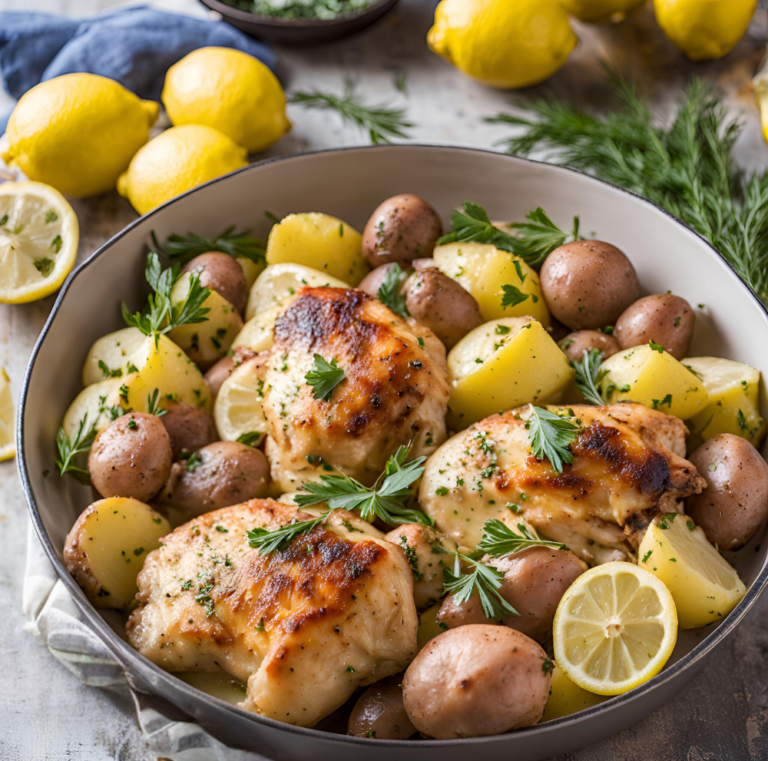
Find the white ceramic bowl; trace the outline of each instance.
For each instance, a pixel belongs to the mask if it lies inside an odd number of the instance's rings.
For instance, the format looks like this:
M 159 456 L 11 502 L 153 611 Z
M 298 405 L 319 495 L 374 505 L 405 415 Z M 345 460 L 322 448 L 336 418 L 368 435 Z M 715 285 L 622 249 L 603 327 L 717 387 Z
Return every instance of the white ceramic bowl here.
M 467 199 L 483 204 L 492 218 L 518 220 L 538 205 L 569 230 L 573 214 L 581 215 L 581 230 L 617 245 L 632 259 L 645 292 L 672 291 L 696 305 L 697 323 L 691 355 L 714 355 L 747 362 L 768 375 L 768 313 L 723 260 L 703 239 L 655 206 L 631 194 L 572 171 L 494 153 L 459 148 L 416 146 L 384 146 L 332 151 L 271 160 L 223 177 L 169 202 L 121 231 L 72 274 L 61 292 L 31 357 L 22 394 L 18 422 L 19 466 L 34 525 L 54 565 L 89 622 L 140 688 L 164 696 L 225 741 L 278 759 L 310 761 L 391 761 L 394 746 L 401 761 L 433 759 L 464 761 L 470 751 L 489 761 L 531 761 L 570 750 L 614 733 L 646 716 L 680 689 L 705 661 L 715 647 L 743 618 L 767 583 L 768 542 L 761 542 L 764 531 L 732 559 L 750 591 L 726 620 L 702 630 L 682 633 L 666 670 L 638 689 L 576 715 L 504 735 L 466 740 L 390 742 L 356 738 L 292 727 L 248 713 L 198 691 L 149 662 L 132 649 L 87 600 L 67 572 L 61 559 L 65 537 L 80 511 L 93 499 L 90 491 L 56 475 L 44 479 L 43 471 L 54 469 L 56 432 L 67 406 L 80 389 L 80 371 L 89 346 L 101 335 L 121 327 L 120 300 L 135 307 L 145 295 L 144 264 L 152 230 L 162 239 L 173 232 L 212 235 L 233 224 L 263 235 L 268 227 L 265 209 L 280 217 L 290 212 L 317 211 L 330 213 L 361 229 L 372 210 L 386 197 L 405 192 L 421 195 L 435 206 L 447 224 L 452 210 Z M 768 408 L 763 389 L 762 408 Z

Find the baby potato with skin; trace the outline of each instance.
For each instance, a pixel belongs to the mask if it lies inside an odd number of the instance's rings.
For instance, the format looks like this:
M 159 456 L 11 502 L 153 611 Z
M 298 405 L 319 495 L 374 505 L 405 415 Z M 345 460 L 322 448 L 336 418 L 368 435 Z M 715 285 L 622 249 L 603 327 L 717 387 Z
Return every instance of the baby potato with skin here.
M 541 719 L 550 689 L 551 662 L 542 648 L 530 638 L 509 628 L 484 624 L 474 624 L 447 631 L 429 641 L 407 669 L 403 682 L 403 694 L 405 710 L 416 728 L 424 735 L 438 739 L 449 739 L 493 735 L 535 724 Z
M 626 308 L 638 299 L 640 291 L 639 283 L 634 267 L 624 253 L 616 247 L 606 242 L 594 240 L 581 240 L 559 246 L 546 259 L 540 271 L 541 286 L 546 303 L 555 318 L 573 330 L 594 329 L 613 324 Z
M 422 198 L 408 193 L 391 197 L 380 204 L 374 211 L 364 228 L 362 244 L 363 254 L 373 268 L 391 262 L 403 263 L 424 257 L 431 257 L 437 241 L 442 234 L 442 223 L 435 209 Z
M 658 294 L 644 297 L 636 301 L 623 312 L 616 322 L 615 335 L 621 349 L 626 349 L 653 341 L 662 346 L 676 359 L 681 360 L 687 356 L 693 333 L 695 322 L 695 315 L 687 300 L 671 294 Z
M 768 465 L 755 448 L 744 438 L 731 434 L 719 434 L 706 442 L 690 455 L 689 460 L 707 482 L 707 487 L 702 493 L 686 498 L 686 512 L 704 531 L 709 541 L 721 550 L 735 550 L 745 545 L 755 534 L 768 515 Z
M 352 736 L 390 740 L 407 740 L 417 731 L 404 709 L 402 683 L 403 675 L 400 674 L 378 681 L 366 689 L 356 703 L 349 718 L 347 734 Z
M 132 412 L 120 417 L 97 435 L 89 454 L 88 467 L 94 488 L 104 497 L 130 497 L 145 502 L 151 500 L 162 488 L 171 473 L 172 453 L 170 437 L 159 417 L 148 413 Z
M 212 416 L 207 412 L 183 402 L 169 402 L 164 402 L 165 413 L 160 418 L 169 435 L 174 461 L 179 460 L 183 451 L 194 452 L 217 440 L 215 426 Z
M 602 351 L 604 360 L 621 350 L 618 341 L 612 336 L 596 330 L 582 330 L 570 333 L 557 343 L 571 362 L 582 362 L 584 351 L 588 352 L 594 348 Z
M 159 497 L 160 504 L 176 508 L 187 520 L 213 510 L 237 504 L 255 498 L 267 497 L 269 482 L 269 466 L 263 453 L 258 449 L 233 441 L 220 441 L 204 447 L 187 460 L 175 463 Z
M 209 252 L 197 256 L 188 262 L 183 269 L 183 273 L 200 271 L 200 285 L 216 292 L 234 306 L 240 315 L 244 315 L 248 295 L 247 282 L 243 269 L 232 256 L 222 252 Z

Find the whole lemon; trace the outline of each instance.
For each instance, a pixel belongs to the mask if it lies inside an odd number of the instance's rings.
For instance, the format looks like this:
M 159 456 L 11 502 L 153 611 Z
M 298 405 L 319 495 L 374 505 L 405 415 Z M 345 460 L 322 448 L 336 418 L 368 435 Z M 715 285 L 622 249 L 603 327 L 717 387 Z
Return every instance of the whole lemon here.
M 247 165 L 247 151 L 218 130 L 202 125 L 185 125 L 169 129 L 147 143 L 134 157 L 125 173 L 120 176 L 117 185 L 118 193 L 127 198 L 139 214 L 144 214 L 181 193 L 222 175 Z
M 252 152 L 262 151 L 277 141 L 290 130 L 291 124 L 285 114 L 286 98 L 280 83 L 270 69 L 254 57 L 234 49 L 215 47 L 197 49 L 186 56 L 168 70 L 161 99 L 174 125 L 199 124 L 216 128 Z
M 519 88 L 539 83 L 551 76 L 562 66 L 577 43 L 577 38 L 570 26 L 567 13 L 557 0 L 442 0 L 436 9 L 434 23 L 427 36 L 427 43 L 432 51 L 443 57 L 469 76 L 487 85 L 500 88 Z
M 690 59 L 695 61 L 717 59 L 726 55 L 739 41 L 745 34 L 757 6 L 757 0 L 654 0 L 654 8 L 658 24 L 673 44 Z
M 589 23 L 618 23 L 622 21 L 631 13 L 644 5 L 647 0 L 561 0 L 562 4 L 569 13 L 581 21 Z
M 7 126 L 8 150 L 1 156 L 8 164 L 17 166 L 29 179 L 49 184 L 61 192 L 79 198 L 102 193 L 114 188 L 117 178 L 126 169 L 135 153 L 149 140 L 149 129 L 158 117 L 159 104 L 149 101 L 143 101 L 114 80 L 87 73 L 65 75 L 40 83 L 22 96 L 11 115 Z

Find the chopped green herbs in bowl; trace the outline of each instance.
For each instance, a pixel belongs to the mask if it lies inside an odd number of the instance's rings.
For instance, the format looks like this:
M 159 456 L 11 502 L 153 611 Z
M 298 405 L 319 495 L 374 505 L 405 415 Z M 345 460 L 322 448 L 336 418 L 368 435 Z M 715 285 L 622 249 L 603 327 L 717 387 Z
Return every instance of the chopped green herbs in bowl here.
M 285 19 L 301 19 L 330 20 L 335 19 L 342 15 L 358 13 L 367 9 L 373 4 L 373 0 L 228 0 L 227 5 L 259 15 Z

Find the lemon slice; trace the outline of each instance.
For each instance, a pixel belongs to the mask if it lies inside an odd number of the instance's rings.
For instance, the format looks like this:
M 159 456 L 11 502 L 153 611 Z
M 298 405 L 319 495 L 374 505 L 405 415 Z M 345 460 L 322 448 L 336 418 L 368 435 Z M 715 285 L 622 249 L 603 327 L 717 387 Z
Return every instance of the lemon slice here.
M 735 570 L 719 553 L 707 539 L 704 531 L 684 515 L 669 514 L 659 523 L 651 523 L 638 550 L 639 564 L 661 580 L 669 589 L 675 601 L 681 628 L 686 629 L 701 627 L 723 618 L 746 595 L 746 588 Z
M 602 695 L 616 695 L 624 693 L 646 682 L 661 671 L 674 649 L 677 637 L 677 614 L 673 597 L 665 585 L 651 573 L 627 562 L 611 562 L 593 568 L 577 578 L 559 603 L 554 620 L 554 652 L 557 665 L 570 680 L 587 691 Z
M 4 369 L 0 367 L 0 461 L 8 460 L 14 457 L 16 453 L 14 434 L 14 411 L 10 388 L 10 380 Z
M 4 274 L 0 280 L 0 302 L 18 304 L 42 299 L 58 289 L 74 266 L 79 242 L 79 228 L 77 218 L 71 206 L 57 190 L 45 184 L 36 182 L 11 182 L 0 185 L 0 270 Z
M 223 441 L 236 441 L 242 439 L 251 446 L 256 447 L 267 431 L 267 422 L 262 410 L 261 401 L 263 397 L 262 382 L 257 377 L 258 358 L 253 358 L 238 366 L 223 383 L 216 398 L 214 416 L 218 432 Z

